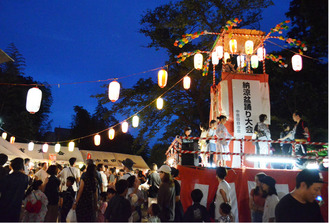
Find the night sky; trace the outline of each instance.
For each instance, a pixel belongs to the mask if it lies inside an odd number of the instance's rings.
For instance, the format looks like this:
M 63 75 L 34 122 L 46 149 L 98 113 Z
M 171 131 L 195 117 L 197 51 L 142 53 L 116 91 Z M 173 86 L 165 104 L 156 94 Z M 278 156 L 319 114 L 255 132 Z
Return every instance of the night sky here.
M 151 41 L 138 31 L 140 27 L 139 22 L 143 13 L 169 1 L 159 0 L 122 0 L 118 1 L 106 0 L 82 0 L 78 1 L 58 0 L 54 1 L 44 0 L 27 1 L 23 0 L 0 0 L 0 49 L 5 50 L 10 43 L 14 43 L 26 60 L 25 75 L 31 76 L 34 80 L 51 84 L 57 84 L 101 80 L 134 74 L 163 66 L 168 57 L 165 50 L 157 50 L 144 47 Z M 89 95 L 101 93 L 106 89 L 99 87 L 107 82 L 90 83 L 71 85 L 52 86 L 53 104 L 51 108 L 50 120 L 53 120 L 52 127 L 62 127 L 69 128 L 72 121 L 73 109 L 75 105 L 82 106 L 92 114 L 97 106 L 97 100 Z M 289 1 L 283 0 L 274 0 L 276 5 L 264 10 L 263 15 L 264 19 L 261 23 L 261 30 L 267 32 L 277 24 L 285 20 L 284 14 L 289 8 Z M 140 77 L 146 78 L 152 76 L 156 80 L 157 71 L 119 80 L 122 87 L 132 87 Z M 279 50 L 277 47 L 272 50 Z M 121 117 L 116 117 L 121 121 Z

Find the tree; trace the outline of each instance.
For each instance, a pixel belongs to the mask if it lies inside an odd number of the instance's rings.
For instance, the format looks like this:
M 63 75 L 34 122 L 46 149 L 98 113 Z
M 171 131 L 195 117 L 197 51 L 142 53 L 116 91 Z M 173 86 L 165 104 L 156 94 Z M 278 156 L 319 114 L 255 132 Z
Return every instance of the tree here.
M 185 126 L 190 126 L 197 131 L 192 134 L 198 135 L 200 122 L 208 123 L 210 100 L 210 87 L 213 81 L 208 77 L 202 77 L 201 72 L 193 70 L 193 65 L 192 58 L 187 59 L 184 63 L 177 65 L 175 56 L 182 52 L 203 49 L 209 50 L 215 40 L 215 36 L 205 36 L 181 49 L 173 46 L 175 39 L 186 33 L 205 30 L 219 32 L 228 20 L 237 17 L 243 20 L 240 26 L 258 27 L 261 19 L 261 9 L 271 5 L 273 1 L 265 1 L 261 0 L 253 1 L 244 0 L 240 1 L 196 0 L 183 0 L 176 2 L 171 2 L 146 12 L 141 19 L 141 27 L 140 32 L 150 38 L 151 42 L 147 47 L 153 47 L 157 49 L 162 48 L 167 50 L 169 58 L 167 62 L 169 75 L 167 87 L 161 90 L 152 79 L 141 79 L 131 88 L 122 90 L 120 94 L 120 100 L 114 104 L 110 110 L 114 113 L 119 113 L 128 117 L 146 106 L 152 105 L 142 110 L 139 114 L 142 123 L 139 128 L 139 133 L 135 140 L 139 142 L 143 143 L 144 148 L 149 144 L 150 140 L 160 132 L 164 132 L 161 142 L 170 143 L 176 135 L 181 135 Z M 192 80 L 192 87 L 188 90 L 184 90 L 181 83 L 175 85 L 172 89 L 168 89 L 184 77 L 188 73 Z M 154 100 L 167 90 L 170 90 L 164 95 L 165 107 L 160 112 L 154 108 Z M 103 103 L 108 103 L 107 94 L 100 94 L 95 96 Z
M 13 43 L 6 49 L 7 54 L 14 59 L 14 62 L 9 62 L 1 65 L 0 74 L 0 83 L 7 83 L 0 86 L 0 92 L 1 96 L 0 101 L 0 115 L 2 122 L 1 127 L 7 131 L 15 135 L 16 139 L 19 141 L 25 141 L 27 139 L 42 140 L 44 135 L 50 126 L 50 122 L 48 122 L 48 116 L 52 102 L 52 99 L 50 87 L 47 87 L 47 83 L 41 83 L 32 79 L 32 77 L 26 76 L 24 72 L 25 66 L 25 59 Z M 40 109 L 36 114 L 31 114 L 25 109 L 27 92 L 33 85 L 39 87 L 42 91 L 42 100 Z M 23 85 L 14 85 L 16 84 L 25 84 Z

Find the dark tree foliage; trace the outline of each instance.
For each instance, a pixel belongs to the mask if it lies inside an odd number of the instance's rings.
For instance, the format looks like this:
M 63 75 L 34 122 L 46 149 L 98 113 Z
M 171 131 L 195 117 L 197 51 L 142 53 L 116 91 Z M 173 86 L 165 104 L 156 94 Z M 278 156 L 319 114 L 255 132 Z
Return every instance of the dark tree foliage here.
M 13 43 L 5 50 L 10 57 L 14 59 L 14 62 L 5 63 L 0 65 L 0 83 L 9 83 L 12 85 L 0 85 L 0 107 L 1 127 L 7 131 L 15 135 L 17 141 L 27 142 L 24 139 L 43 140 L 44 134 L 50 129 L 50 123 L 48 120 L 52 99 L 50 87 L 40 86 L 43 84 L 47 85 L 47 83 L 41 83 L 32 79 L 32 77 L 26 76 L 24 72 L 25 66 L 25 59 Z M 42 90 L 42 100 L 40 110 L 34 114 L 30 114 L 26 109 L 26 98 L 28 90 L 34 86 L 15 86 L 15 84 L 34 84 Z
M 173 45 L 175 40 L 186 33 L 191 33 L 204 30 L 213 31 L 220 31 L 222 26 L 229 20 L 236 17 L 244 21 L 239 25 L 254 28 L 259 27 L 259 20 L 261 20 L 261 10 L 273 4 L 272 1 L 267 1 L 259 0 L 253 1 L 243 0 L 239 1 L 197 0 L 183 0 L 169 3 L 148 11 L 141 18 L 141 27 L 140 32 L 151 39 L 148 47 L 167 49 L 169 58 L 166 64 L 170 64 L 168 71 L 169 76 L 167 86 L 163 89 L 159 88 L 156 82 L 151 79 L 140 79 L 132 88 L 126 89 L 122 89 L 119 101 L 113 104 L 111 110 L 114 113 L 119 113 L 128 117 L 141 109 L 151 103 L 152 105 L 144 109 L 139 114 L 141 122 L 136 142 L 143 145 L 141 149 L 146 148 L 150 141 L 160 133 L 164 132 L 161 142 L 170 143 L 176 135 L 181 135 L 185 126 L 191 126 L 194 131 L 192 134 L 199 135 L 199 126 L 200 122 L 208 123 L 209 116 L 210 96 L 210 87 L 212 84 L 212 80 L 211 76 L 202 77 L 202 72 L 193 70 L 193 62 L 191 57 L 182 64 L 176 64 L 174 56 L 182 52 L 186 52 L 198 49 L 202 49 L 209 50 L 213 44 L 216 36 L 204 36 L 181 49 Z M 189 71 L 192 81 L 190 90 L 184 90 L 181 81 L 171 89 L 168 89 L 184 77 Z M 160 111 L 155 108 L 155 99 L 161 95 L 167 90 L 170 90 L 163 96 L 164 102 L 164 108 Z M 103 103 L 108 103 L 107 94 L 95 95 Z

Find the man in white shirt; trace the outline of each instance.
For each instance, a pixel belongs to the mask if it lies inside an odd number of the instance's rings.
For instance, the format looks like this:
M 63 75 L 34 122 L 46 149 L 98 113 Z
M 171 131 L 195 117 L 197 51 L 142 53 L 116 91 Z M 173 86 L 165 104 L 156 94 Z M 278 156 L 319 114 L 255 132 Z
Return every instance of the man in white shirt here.
M 77 183 L 79 183 L 80 179 L 80 171 L 78 168 L 74 167 L 76 160 L 77 159 L 73 157 L 69 159 L 70 166 L 69 166 L 65 168 L 59 173 L 58 177 L 61 178 L 62 186 L 61 188 L 63 192 L 64 191 L 67 189 L 66 183 L 67 177 L 73 176 L 76 180 L 76 182 L 74 182 L 73 187 L 72 185 L 74 191 L 76 192 L 78 188 L 77 187 Z
M 24 171 L 26 175 L 29 175 L 30 168 L 29 163 L 30 165 L 30 160 L 31 159 L 28 158 L 24 159 Z
M 48 173 L 46 171 L 48 167 L 47 162 L 45 162 L 41 164 L 41 168 L 35 175 L 35 180 L 42 180 L 42 182 L 46 182 L 45 181 L 48 176 Z
M 100 173 L 102 181 L 102 192 L 107 192 L 108 186 L 108 180 L 106 174 L 104 172 L 105 169 L 103 164 L 98 164 L 97 167 L 97 171 Z
M 123 167 L 123 169 L 125 173 L 122 177 L 121 179 L 127 180 L 130 176 L 134 175 L 134 173 L 133 168 L 132 168 L 135 163 L 131 160 L 131 159 L 127 158 L 126 159 L 122 161 Z

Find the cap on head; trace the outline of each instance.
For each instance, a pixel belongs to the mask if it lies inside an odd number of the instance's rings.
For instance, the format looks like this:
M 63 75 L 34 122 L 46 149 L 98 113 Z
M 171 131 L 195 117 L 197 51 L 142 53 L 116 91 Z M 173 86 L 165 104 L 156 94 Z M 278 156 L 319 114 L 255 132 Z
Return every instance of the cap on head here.
M 158 172 L 163 172 L 169 174 L 171 173 L 171 168 L 167 165 L 162 165 L 158 170 Z
M 122 161 L 122 164 L 130 170 L 133 170 L 133 168 L 132 168 L 135 163 L 135 161 L 134 163 L 131 159 L 127 158 L 126 159 Z

